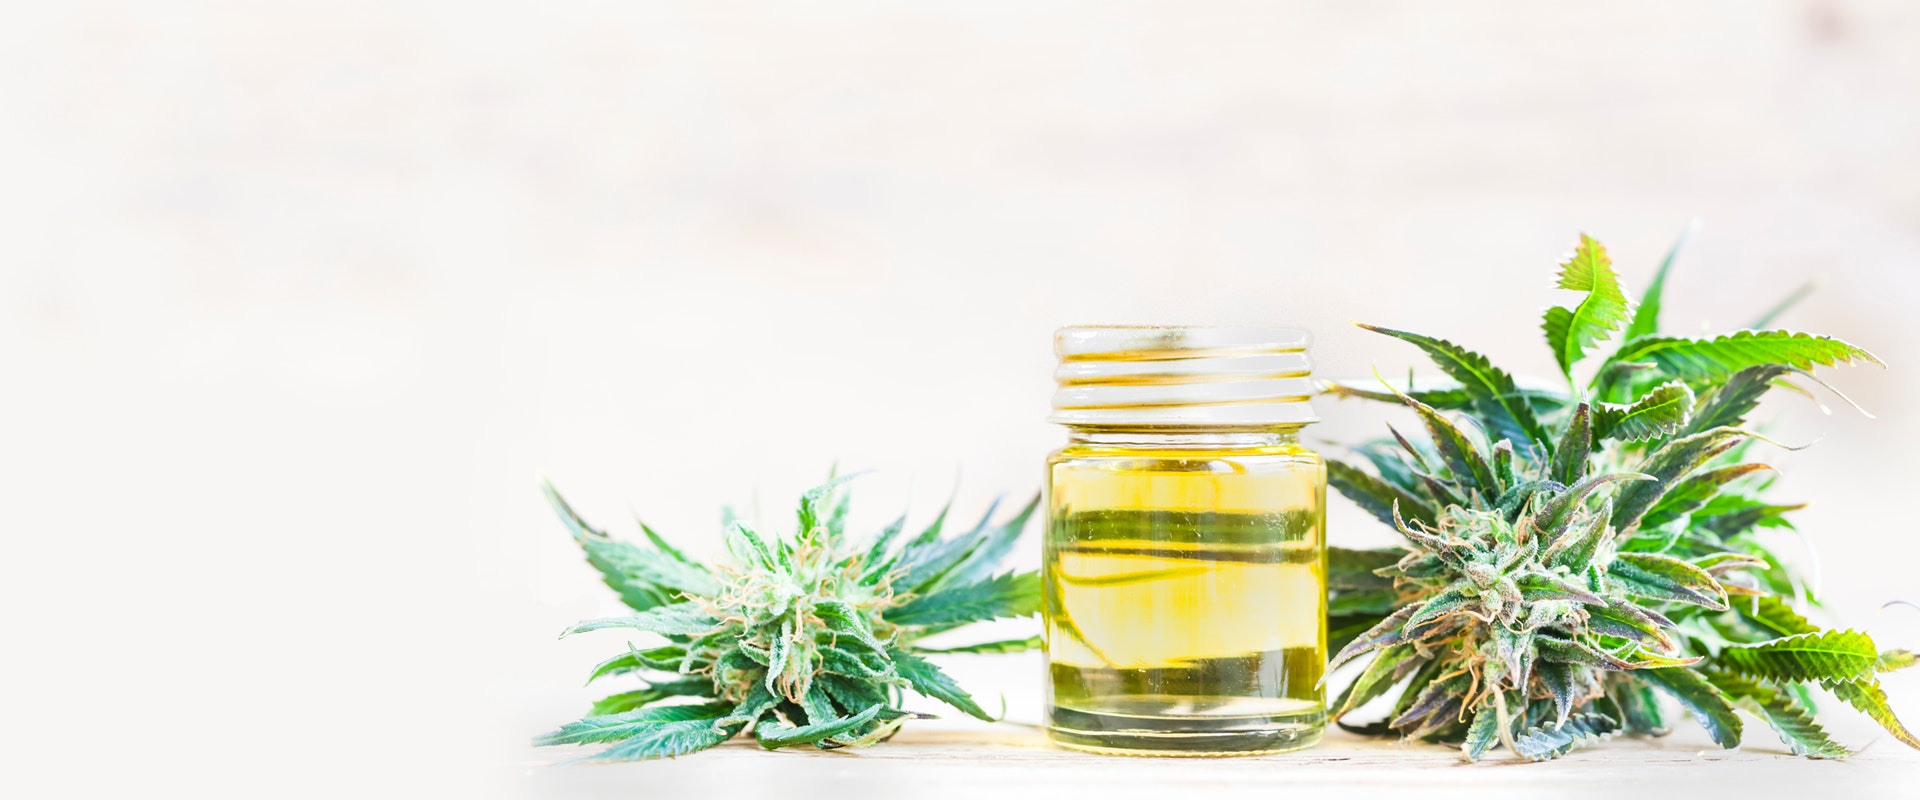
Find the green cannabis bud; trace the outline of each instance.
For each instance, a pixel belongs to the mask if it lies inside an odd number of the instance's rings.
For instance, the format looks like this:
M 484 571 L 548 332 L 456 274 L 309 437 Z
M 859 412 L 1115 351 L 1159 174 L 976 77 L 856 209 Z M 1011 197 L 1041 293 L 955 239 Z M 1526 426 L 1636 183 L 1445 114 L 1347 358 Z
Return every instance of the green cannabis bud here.
M 605 581 L 635 614 L 580 622 L 561 635 L 613 628 L 658 634 L 665 643 L 645 648 L 633 646 L 596 666 L 588 681 L 619 675 L 639 675 L 644 686 L 596 702 L 587 717 L 534 740 L 539 745 L 615 743 L 587 760 L 620 761 L 678 756 L 715 746 L 747 730 L 767 749 L 806 744 L 823 749 L 870 745 L 890 738 L 913 713 L 901 709 L 905 689 L 936 699 L 983 720 L 996 719 L 924 655 L 935 653 L 1007 653 L 1041 647 L 1039 637 L 940 649 L 922 647 L 920 639 L 978 621 L 1035 614 L 1041 601 L 1037 573 L 994 573 L 1037 507 L 1037 498 L 1009 520 L 996 524 L 992 507 L 972 530 L 942 539 L 947 508 L 919 535 L 903 540 L 904 515 L 865 543 L 846 538 L 847 475 L 810 490 L 800 499 L 796 529 L 788 535 L 760 531 L 728 515 L 725 539 L 727 558 L 710 565 L 691 559 L 642 523 L 646 544 L 615 540 L 587 525 L 549 484 L 546 496 Z
M 1851 755 L 1815 722 L 1811 687 L 1825 688 L 1916 749 L 1920 743 L 1894 716 L 1875 674 L 1915 664 L 1912 652 L 1880 649 L 1864 632 L 1820 629 L 1794 609 L 1806 587 L 1757 536 L 1764 529 L 1792 527 L 1785 514 L 1802 506 L 1761 500 L 1772 479 L 1767 465 L 1747 459 L 1754 434 L 1741 427 L 1764 394 L 1797 376 L 1817 382 L 1813 367 L 1878 359 L 1843 340 L 1765 328 L 1790 301 L 1736 333 L 1706 338 L 1672 337 L 1659 333 L 1661 295 L 1672 252 L 1638 305 L 1627 301 L 1604 247 L 1585 235 L 1559 274 L 1558 288 L 1584 293 L 1577 306 L 1549 308 L 1542 326 L 1567 388 L 1523 388 L 1485 357 L 1442 339 L 1362 325 L 1418 346 L 1449 379 L 1381 390 L 1332 382 L 1328 393 L 1398 403 L 1414 411 L 1427 435 L 1374 441 L 1354 449 L 1372 469 L 1345 462 L 1330 463 L 1330 484 L 1401 534 L 1403 545 L 1385 550 L 1333 550 L 1329 578 L 1333 665 L 1372 657 L 1331 706 L 1336 719 L 1399 688 L 1387 718 L 1349 730 L 1458 744 L 1472 761 L 1499 745 L 1528 760 L 1550 759 L 1620 732 L 1659 735 L 1668 731 L 1660 695 L 1677 700 L 1723 748 L 1740 744 L 1743 710 L 1766 722 L 1795 753 L 1819 759 Z M 1582 384 L 1573 371 L 1594 346 L 1618 337 L 1622 340 Z

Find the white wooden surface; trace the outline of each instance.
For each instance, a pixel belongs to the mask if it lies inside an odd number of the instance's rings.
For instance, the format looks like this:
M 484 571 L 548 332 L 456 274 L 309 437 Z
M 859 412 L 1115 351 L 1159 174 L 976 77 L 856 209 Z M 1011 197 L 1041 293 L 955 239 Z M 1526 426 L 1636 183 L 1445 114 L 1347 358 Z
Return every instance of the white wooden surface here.
M 1883 736 L 1848 762 L 1812 761 L 1791 756 L 1767 730 L 1755 727 L 1740 750 L 1721 751 L 1690 725 L 1663 739 L 1618 738 L 1551 763 L 1529 764 L 1500 755 L 1470 766 L 1451 748 L 1377 741 L 1333 730 L 1319 747 L 1295 753 L 1249 758 L 1131 758 L 1090 755 L 1052 747 L 1037 728 L 1012 724 L 966 726 L 944 722 L 908 729 L 887 744 L 860 751 L 762 750 L 744 738 L 694 756 L 649 763 L 557 766 L 561 762 L 592 750 L 530 749 L 524 761 L 507 765 L 511 787 L 525 797 L 665 798 L 700 785 L 742 797 L 1033 797 L 1204 797 L 1203 791 L 1231 791 L 1234 797 L 1314 797 L 1300 792 L 1338 791 L 1341 798 L 1418 792 L 1405 797 L 1434 798 L 1494 796 L 1563 797 L 1643 797 L 1662 796 L 1773 798 L 1798 793 L 1811 800 L 1920 796 L 1920 755 Z

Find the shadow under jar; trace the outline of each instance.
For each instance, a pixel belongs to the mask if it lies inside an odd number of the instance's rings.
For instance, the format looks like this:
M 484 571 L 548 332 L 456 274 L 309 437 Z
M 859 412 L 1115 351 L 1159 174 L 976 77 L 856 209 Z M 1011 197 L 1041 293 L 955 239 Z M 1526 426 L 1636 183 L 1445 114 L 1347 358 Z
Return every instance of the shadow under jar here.
M 1055 743 L 1078 749 L 1117 754 L 1202 756 L 1273 753 L 1317 744 L 1324 725 L 1325 612 L 1324 461 L 1298 441 L 1299 430 L 1314 419 L 1306 331 L 1270 328 L 1076 327 L 1055 334 L 1059 363 L 1052 421 L 1069 427 L 1069 444 L 1049 456 L 1043 574 L 1050 691 L 1048 731 Z

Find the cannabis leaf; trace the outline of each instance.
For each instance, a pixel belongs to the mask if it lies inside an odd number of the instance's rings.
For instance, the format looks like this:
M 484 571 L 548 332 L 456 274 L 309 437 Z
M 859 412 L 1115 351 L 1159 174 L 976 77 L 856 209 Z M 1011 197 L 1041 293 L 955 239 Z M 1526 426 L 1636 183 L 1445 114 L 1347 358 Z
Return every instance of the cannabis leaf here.
M 1562 270 L 1557 286 L 1563 289 L 1587 292 L 1587 296 L 1573 309 L 1556 306 L 1547 310 L 1543 326 L 1549 344 L 1564 374 L 1570 377 L 1572 366 L 1582 359 L 1591 345 L 1612 335 L 1627 321 L 1628 305 L 1604 247 L 1583 233 L 1579 245 L 1572 257 L 1561 265 Z
M 544 488 L 549 501 L 601 577 L 635 613 L 578 622 L 562 635 L 614 629 L 632 630 L 665 641 L 645 648 L 634 645 L 595 666 L 588 681 L 617 676 L 642 677 L 642 687 L 609 695 L 594 704 L 588 716 L 534 740 L 538 745 L 614 744 L 585 760 L 616 761 L 671 757 L 709 748 L 745 731 L 769 749 L 806 744 L 825 749 L 881 742 L 915 715 L 900 709 L 908 689 L 983 719 L 993 719 L 957 684 L 921 653 L 1006 653 L 1040 646 L 1037 637 L 939 649 L 923 648 L 921 638 L 975 621 L 1034 615 L 1040 603 L 1037 573 L 993 573 L 1038 506 L 1036 499 L 1007 521 L 995 522 L 993 508 L 970 531 L 943 538 L 947 508 L 922 532 L 902 542 L 904 517 L 864 543 L 847 542 L 848 475 L 834 478 L 802 495 L 792 533 L 765 532 L 729 514 L 723 539 L 729 558 L 711 566 L 691 560 L 643 524 L 644 543 L 615 540 L 588 525 L 549 484 Z
M 1685 668 L 1663 668 L 1636 672 L 1635 677 L 1678 700 L 1707 731 L 1714 742 L 1727 749 L 1737 746 L 1741 739 L 1743 724 L 1734 711 L 1729 700 L 1697 671 Z
M 1422 499 L 1384 479 L 1376 477 L 1357 467 L 1343 462 L 1334 461 L 1328 463 L 1328 480 L 1331 485 L 1354 501 L 1359 506 L 1387 524 L 1394 524 L 1396 511 L 1405 519 L 1431 524 L 1436 517 L 1434 512 Z
M 1744 330 L 1730 334 L 1709 338 L 1646 336 L 1626 342 L 1609 360 L 1610 365 L 1645 364 L 1652 368 L 1636 372 L 1636 380 L 1664 377 L 1681 379 L 1691 384 L 1702 384 L 1728 378 L 1740 370 L 1760 366 L 1779 366 L 1810 370 L 1817 366 L 1862 362 L 1884 367 L 1884 363 L 1867 351 L 1839 339 L 1783 330 L 1762 331 Z M 1602 370 L 1598 380 L 1602 384 L 1623 374 L 1618 370 Z
M 1691 389 L 1683 382 L 1673 381 L 1652 390 L 1630 405 L 1602 403 L 1596 407 L 1593 425 L 1593 437 L 1598 438 L 1617 438 L 1629 441 L 1644 441 L 1673 434 L 1687 424 L 1696 399 Z
M 1876 678 L 1831 683 L 1827 687 L 1840 699 L 1869 716 L 1900 741 L 1920 750 L 1920 740 L 1896 718 L 1892 711 L 1887 697 Z
M 1360 327 L 1409 342 L 1424 350 L 1440 369 L 1459 383 L 1472 401 L 1472 406 L 1488 424 L 1489 431 L 1497 438 L 1506 438 L 1520 446 L 1542 441 L 1540 425 L 1526 399 L 1516 387 L 1512 377 L 1492 364 L 1486 357 L 1444 340 L 1391 329 L 1361 324 Z
M 1793 682 L 1830 680 L 1849 681 L 1871 676 L 1879 654 L 1871 638 L 1857 631 L 1841 630 L 1803 633 L 1756 644 L 1732 646 L 1723 650 L 1720 659 L 1727 667 L 1741 674 L 1769 680 Z
M 935 627 L 1007 617 L 1029 616 L 1039 611 L 1041 583 L 1037 573 L 1018 573 L 1008 572 L 996 577 L 927 595 L 915 597 L 885 612 L 882 618 L 894 624 Z
M 1795 754 L 1816 759 L 1848 758 L 1852 753 L 1848 748 L 1834 740 L 1815 721 L 1812 709 L 1791 693 L 1779 691 L 1765 684 L 1724 673 L 1707 673 L 1708 679 L 1740 708 L 1767 722 Z
M 1516 752 L 1530 760 L 1538 761 L 1556 758 L 1579 747 L 1594 743 L 1608 737 L 1620 729 L 1620 723 L 1602 714 L 1579 714 L 1557 723 L 1537 725 L 1515 738 Z

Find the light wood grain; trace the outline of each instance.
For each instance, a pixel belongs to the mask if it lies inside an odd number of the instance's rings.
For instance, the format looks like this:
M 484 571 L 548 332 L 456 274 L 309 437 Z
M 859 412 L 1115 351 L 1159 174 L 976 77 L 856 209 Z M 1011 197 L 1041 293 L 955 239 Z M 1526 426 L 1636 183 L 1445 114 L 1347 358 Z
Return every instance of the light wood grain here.
M 1196 792 L 1255 790 L 1257 798 L 1317 789 L 1342 792 L 1339 797 L 1369 797 L 1414 790 L 1421 799 L 1522 794 L 1543 797 L 1598 797 L 1623 791 L 1700 792 L 1702 797 L 1784 798 L 1790 788 L 1814 799 L 1920 796 L 1920 755 L 1884 738 L 1848 762 L 1814 761 L 1793 757 L 1763 730 L 1754 730 L 1741 750 L 1719 750 L 1691 727 L 1664 739 L 1619 738 L 1552 763 L 1528 764 L 1500 756 L 1469 766 L 1451 748 L 1373 740 L 1333 730 L 1319 747 L 1295 753 L 1245 758 L 1128 758 L 1085 754 L 1053 747 L 1035 727 L 1004 724 L 974 728 L 910 728 L 884 746 L 857 751 L 765 751 L 743 739 L 710 751 L 674 760 L 633 764 L 556 766 L 591 750 L 539 749 L 514 766 L 516 784 L 527 797 L 666 797 L 665 791 L 704 785 L 733 787 L 743 795 L 878 797 L 1025 797 L 1043 789 L 1049 796 L 1186 797 Z

